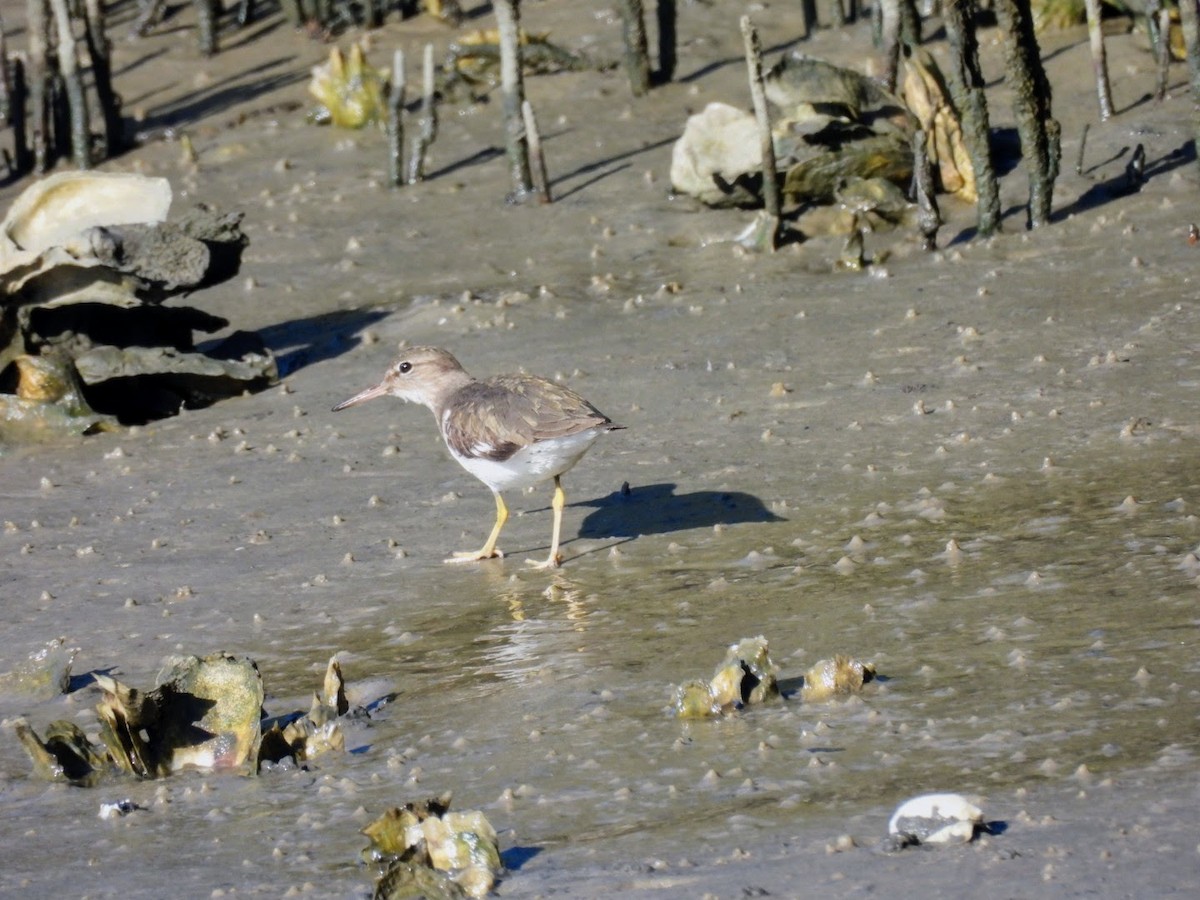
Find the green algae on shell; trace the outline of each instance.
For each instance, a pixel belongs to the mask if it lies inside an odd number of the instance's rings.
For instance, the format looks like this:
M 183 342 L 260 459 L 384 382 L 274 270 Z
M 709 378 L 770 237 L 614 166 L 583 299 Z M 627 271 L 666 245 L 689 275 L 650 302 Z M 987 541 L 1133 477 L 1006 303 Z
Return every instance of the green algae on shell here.
M 687 682 L 676 690 L 673 706 L 676 716 L 683 718 L 704 718 L 723 714 L 747 705 L 757 704 L 780 695 L 777 677 L 778 669 L 770 658 L 767 638 L 760 636 L 753 638 L 746 638 L 728 648 L 724 659 L 717 667 L 711 680 L 707 683 L 699 680 Z

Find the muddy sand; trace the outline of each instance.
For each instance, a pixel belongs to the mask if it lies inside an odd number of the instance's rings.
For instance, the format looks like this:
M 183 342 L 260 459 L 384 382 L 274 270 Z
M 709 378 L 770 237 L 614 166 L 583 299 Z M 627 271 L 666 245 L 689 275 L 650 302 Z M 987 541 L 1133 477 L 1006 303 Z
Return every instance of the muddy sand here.
M 867 255 L 887 258 L 860 274 L 831 271 L 840 240 L 814 240 L 769 256 L 745 255 L 727 242 L 751 217 L 668 197 L 669 153 L 688 113 L 715 99 L 749 107 L 734 3 L 681 4 L 679 81 L 634 101 L 619 70 L 530 77 L 526 86 L 542 122 L 556 203 L 510 207 L 496 103 L 445 109 L 425 184 L 387 191 L 382 136 L 305 125 L 307 72 L 328 50 L 287 27 L 277 11 L 223 40 L 215 59 L 197 56 L 189 4 L 143 42 L 117 42 L 117 84 L 148 142 L 104 167 L 169 176 L 179 209 L 199 200 L 243 211 L 250 242 L 238 277 L 186 300 L 264 337 L 281 362 L 280 386 L 122 432 L 0 450 L 3 672 L 58 635 L 79 648 L 71 692 L 48 703 L 0 697 L 5 721 L 70 719 L 95 732 L 93 671 L 147 688 L 168 656 L 229 651 L 258 661 L 272 715 L 304 709 L 334 653 L 360 698 L 396 697 L 348 732 L 349 752 L 254 778 L 194 772 L 85 789 L 38 782 L 9 728 L 0 744 L 0 895 L 89 897 L 370 896 L 359 830 L 387 807 L 452 791 L 456 809 L 482 809 L 498 830 L 507 868 L 500 897 L 1193 896 L 1199 891 L 1197 633 L 1197 253 L 1187 227 L 1200 216 L 1185 69 L 1173 66 L 1168 99 L 1152 103 L 1154 63 L 1139 33 L 1109 39 L 1117 117 L 1099 124 L 1084 30 L 1042 36 L 1064 142 L 1052 227 L 1024 231 L 1025 191 L 994 29 L 981 35 L 1003 170 L 1004 234 L 972 242 L 973 211 L 946 202 L 938 252 L 923 255 L 911 233 L 873 236 Z M 513 496 L 502 561 L 445 567 L 444 555 L 482 542 L 494 511 L 489 492 L 448 458 L 427 411 L 383 399 L 333 415 L 329 407 L 378 379 L 400 342 L 446 346 L 475 374 L 525 370 L 560 378 L 623 424 L 566 477 L 565 566 L 553 574 L 524 568 L 549 542 L 549 490 Z M 788 699 L 720 720 L 683 723 L 667 713 L 675 684 L 709 675 L 729 644 L 760 633 L 768 638 Z M 906 796 L 958 790 L 979 801 L 994 832 L 957 849 L 882 853 L 889 814 Z M 620 24 L 603 3 L 527 2 L 525 24 L 599 58 L 617 56 Z M 873 662 L 882 677 L 859 699 L 806 705 L 793 693 L 805 668 L 837 653 Z M 372 34 L 372 60 L 449 41 L 444 27 L 420 17 Z M 868 23 L 813 35 L 810 53 L 857 66 L 871 53 Z M 753 10 L 771 59 L 799 32 L 788 3 Z M 1143 143 L 1149 179 L 1139 193 L 1120 196 L 1125 165 Z M 126 798 L 143 809 L 102 821 L 99 805 Z M 178 134 L 190 135 L 198 161 L 184 159 Z M 1090 121 L 1082 174 L 1073 165 Z

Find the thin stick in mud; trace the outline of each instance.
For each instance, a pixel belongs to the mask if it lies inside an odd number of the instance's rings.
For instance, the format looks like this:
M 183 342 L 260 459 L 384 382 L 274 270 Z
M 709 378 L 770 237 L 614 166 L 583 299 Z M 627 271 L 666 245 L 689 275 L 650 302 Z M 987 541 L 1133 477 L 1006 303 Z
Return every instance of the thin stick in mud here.
M 781 200 L 770 120 L 763 83 L 761 46 L 758 34 L 748 16 L 741 16 L 740 23 L 749 75 L 750 90 L 759 133 L 762 156 L 763 196 L 769 234 L 769 246 L 772 251 L 778 248 L 780 234 Z
M 495 0 L 494 7 L 498 28 L 500 52 L 501 90 L 507 154 L 512 184 L 511 202 L 522 202 L 530 193 L 530 180 L 528 150 L 521 110 L 524 94 L 520 41 L 519 0 Z
M 387 96 L 387 116 L 386 125 L 388 156 L 388 184 L 393 187 L 399 187 L 404 183 L 403 168 L 403 112 L 406 87 L 405 76 L 405 60 L 403 51 L 399 49 L 394 51 L 392 77 Z
M 619 8 L 622 19 L 622 33 L 624 48 L 624 62 L 633 96 L 641 96 L 647 93 L 651 86 L 651 73 L 648 52 L 648 42 L 645 28 L 643 4 L 641 0 L 619 0 Z
M 526 99 L 522 104 L 522 110 L 529 150 L 532 182 L 534 191 L 538 196 L 541 203 L 548 203 L 552 202 L 544 156 L 535 115 L 531 103 Z
M 428 149 L 436 139 L 438 122 L 436 108 L 436 91 L 433 46 L 430 42 L 424 46 L 423 63 L 423 90 L 421 112 L 418 132 L 413 141 L 412 153 L 410 161 L 409 182 L 416 183 L 424 180 L 426 154 Z

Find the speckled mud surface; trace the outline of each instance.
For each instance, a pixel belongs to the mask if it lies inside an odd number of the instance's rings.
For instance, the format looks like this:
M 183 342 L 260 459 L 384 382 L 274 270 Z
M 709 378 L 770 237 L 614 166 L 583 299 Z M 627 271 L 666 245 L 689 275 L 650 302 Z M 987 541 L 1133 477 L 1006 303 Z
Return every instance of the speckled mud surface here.
M 0 452 L 0 672 L 57 635 L 80 647 L 76 675 L 99 669 L 147 686 L 168 654 L 230 651 L 259 661 L 271 714 L 305 708 L 332 653 L 364 696 L 398 695 L 347 740 L 354 752 L 256 778 L 195 774 L 84 790 L 36 782 L 10 729 L 0 739 L 0 894 L 12 896 L 369 896 L 358 830 L 388 806 L 452 790 L 457 808 L 482 808 L 499 831 L 509 869 L 500 896 L 1193 896 L 1200 888 L 1196 826 L 1198 717 L 1196 465 L 1200 416 L 1195 248 L 1185 238 L 1199 214 L 1182 66 L 1162 107 L 1146 101 L 1154 65 L 1137 34 L 1110 42 L 1118 119 L 1093 126 L 1082 176 L 1073 171 L 1082 124 L 1095 115 L 1082 30 L 1043 43 L 1065 139 L 1054 226 L 1023 233 L 1024 170 L 1005 165 L 1005 234 L 987 244 L 968 243 L 972 213 L 953 208 L 934 257 L 896 236 L 871 242 L 891 257 L 867 274 L 831 274 L 837 243 L 818 241 L 761 259 L 720 244 L 749 214 L 703 211 L 666 196 L 670 146 L 688 112 L 713 99 L 747 105 L 734 3 L 682 4 L 681 81 L 633 103 L 618 72 L 531 78 L 559 203 L 508 208 L 496 105 L 446 112 L 426 184 L 394 194 L 383 188 L 383 138 L 304 126 L 306 71 L 325 51 L 272 18 L 235 36 L 214 61 L 196 58 L 184 9 L 149 43 L 120 45 L 120 87 L 149 130 L 173 127 L 191 134 L 200 162 L 181 165 L 179 144 L 153 142 L 109 165 L 170 176 L 180 198 L 244 209 L 251 242 L 240 277 L 191 301 L 265 335 L 284 368 L 283 386 L 124 433 Z M 382 401 L 333 415 L 328 408 L 378 378 L 399 340 L 448 346 L 476 374 L 523 369 L 560 377 L 629 429 L 605 437 L 566 479 L 565 568 L 553 574 L 523 568 L 549 541 L 548 491 L 513 497 L 503 561 L 448 568 L 441 558 L 482 541 L 494 511 L 489 493 L 448 459 L 426 410 Z M 815 660 L 843 652 L 874 663 L 883 679 L 861 699 L 819 707 L 792 699 L 725 720 L 683 724 L 666 714 L 673 684 L 709 675 L 731 641 L 767 635 L 787 690 Z M 884 855 L 876 849 L 899 801 L 935 789 L 975 796 L 997 832 L 966 848 Z M 599 55 L 615 55 L 620 29 L 602 3 L 528 2 L 526 23 Z M 73 693 L 44 705 L 0 697 L 0 715 L 92 723 L 93 690 L 81 676 Z M 865 24 L 812 40 L 812 52 L 857 64 L 870 46 Z M 1151 180 L 1136 197 L 1111 196 L 1135 143 L 1146 144 Z M 448 37 L 420 18 L 378 34 L 376 57 L 394 45 Z M 782 2 L 757 13 L 767 47 L 788 45 L 797 30 Z M 127 797 L 146 809 L 103 822 L 98 807 Z M 993 85 L 993 123 L 1011 135 L 1008 98 Z M 992 32 L 985 34 L 990 79 L 1001 76 Z

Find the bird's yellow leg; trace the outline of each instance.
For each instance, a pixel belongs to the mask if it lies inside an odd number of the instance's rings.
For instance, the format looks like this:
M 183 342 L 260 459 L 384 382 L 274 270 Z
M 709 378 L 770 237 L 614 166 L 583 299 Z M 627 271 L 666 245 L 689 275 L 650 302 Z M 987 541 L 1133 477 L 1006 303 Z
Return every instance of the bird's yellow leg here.
M 540 569 L 549 568 L 556 568 L 561 565 L 562 557 L 558 550 L 559 546 L 563 511 L 565 506 L 565 493 L 561 485 L 560 476 L 555 476 L 554 480 L 555 488 L 552 502 L 553 516 L 553 525 L 550 552 L 546 560 L 539 562 L 527 559 L 527 564 Z
M 495 548 L 501 531 L 509 516 L 509 512 L 500 492 L 494 492 L 496 503 L 496 520 L 493 528 L 483 547 L 478 552 L 462 551 L 455 551 L 451 557 L 443 561 L 449 563 L 458 563 L 482 560 L 503 556 L 502 552 Z

